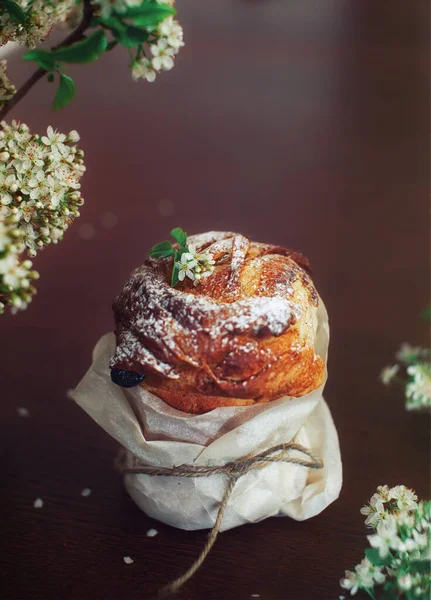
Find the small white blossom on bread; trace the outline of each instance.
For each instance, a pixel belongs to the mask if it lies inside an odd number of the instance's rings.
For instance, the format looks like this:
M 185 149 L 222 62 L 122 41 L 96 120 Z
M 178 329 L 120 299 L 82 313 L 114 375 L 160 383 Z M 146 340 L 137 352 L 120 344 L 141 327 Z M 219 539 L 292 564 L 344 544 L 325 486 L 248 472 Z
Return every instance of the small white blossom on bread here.
M 30 416 L 29 410 L 27 408 L 23 407 L 19 407 L 18 406 L 17 411 L 18 416 L 26 418 Z
M 192 256 L 190 253 L 184 253 L 181 258 L 176 264 L 178 268 L 178 279 L 183 282 L 186 276 L 192 280 L 195 280 L 195 274 L 193 270 L 198 264 L 196 260 Z
M 41 498 L 37 498 L 34 502 L 33 504 L 34 508 L 40 509 L 38 508 L 43 508 L 44 504 L 43 500 Z
M 90 488 L 84 488 L 81 492 L 81 496 L 85 497 L 89 497 L 91 495 L 92 491 Z
M 380 379 L 384 385 L 389 385 L 396 376 L 399 370 L 399 366 L 396 364 L 392 366 L 388 366 L 383 369 L 380 375 Z
M 133 564 L 134 562 L 134 561 L 131 557 L 127 556 L 124 556 L 123 559 L 124 563 L 127 564 Z
M 165 241 L 153 246 L 149 254 L 150 257 L 165 258 L 174 257 L 171 284 L 174 287 L 178 281 L 184 281 L 185 277 L 190 278 L 197 285 L 202 278 L 207 277 L 213 273 L 215 263 L 210 252 L 198 253 L 194 244 L 187 244 L 187 233 L 178 227 L 171 230 L 171 235 L 179 246 L 179 250 L 174 248 L 170 241 Z

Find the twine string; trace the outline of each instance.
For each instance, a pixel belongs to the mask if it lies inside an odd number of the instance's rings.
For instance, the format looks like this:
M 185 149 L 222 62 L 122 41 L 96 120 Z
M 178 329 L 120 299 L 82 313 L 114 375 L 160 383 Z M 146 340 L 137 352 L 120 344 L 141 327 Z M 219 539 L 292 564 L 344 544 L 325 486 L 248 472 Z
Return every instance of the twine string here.
M 164 587 L 159 592 L 159 597 L 164 598 L 177 592 L 185 582 L 189 580 L 204 562 L 216 540 L 228 502 L 236 483 L 240 477 L 253 470 L 259 469 L 277 462 L 284 462 L 311 469 L 323 469 L 323 463 L 321 459 L 315 456 L 306 448 L 298 444 L 291 442 L 277 445 L 255 455 L 249 455 L 219 466 L 196 466 L 184 464 L 170 468 L 162 467 L 156 467 L 139 463 L 136 458 L 124 449 L 120 451 L 116 461 L 116 469 L 120 472 L 126 474 L 143 474 L 153 476 L 207 477 L 212 475 L 223 474 L 227 475 L 227 482 L 214 525 L 209 534 L 207 541 L 198 558 L 185 573 Z M 291 455 L 292 450 L 303 456 Z

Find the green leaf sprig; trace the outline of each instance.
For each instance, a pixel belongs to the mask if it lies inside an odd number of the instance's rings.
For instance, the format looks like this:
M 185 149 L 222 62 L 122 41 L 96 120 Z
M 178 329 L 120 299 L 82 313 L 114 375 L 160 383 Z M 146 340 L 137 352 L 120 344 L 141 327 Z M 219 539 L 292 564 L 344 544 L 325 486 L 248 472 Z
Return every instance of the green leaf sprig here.
M 183 254 L 188 252 L 187 243 L 187 233 L 179 227 L 176 227 L 169 233 L 179 245 L 179 249 L 175 249 L 170 241 L 164 241 L 153 246 L 149 254 L 150 257 L 160 257 L 165 258 L 173 256 L 173 266 L 171 280 L 171 286 L 175 287 L 179 280 L 178 275 L 179 269 L 176 262 L 180 261 Z
M 75 85 L 71 77 L 64 73 L 66 64 L 87 64 L 96 60 L 101 57 L 103 53 L 111 50 L 118 44 L 126 47 L 131 54 L 132 63 L 140 58 L 145 53 L 142 44 L 153 41 L 157 39 L 156 31 L 158 24 L 168 17 L 176 14 L 176 9 L 168 4 L 162 4 L 154 3 L 149 0 L 143 0 L 140 5 L 130 7 L 124 12 L 113 11 L 109 17 L 97 15 L 92 19 L 90 27 L 98 29 L 86 38 L 71 45 L 49 51 L 36 49 L 26 53 L 22 59 L 32 61 L 48 73 L 48 81 L 53 81 L 54 75 L 58 75 L 59 86 L 52 107 L 55 110 L 65 107 L 72 101 L 75 95 Z M 2 0 L 0 12 L 6 10 L 15 22 L 24 25 L 28 16 L 17 3 L 10 0 Z M 135 54 L 131 53 L 132 48 L 136 48 Z M 109 42 L 108 35 L 114 38 Z
M 42 68 L 48 72 L 49 80 L 52 81 L 52 74 L 57 73 L 59 77 L 59 86 L 52 106 L 53 110 L 57 110 L 66 106 L 72 101 L 75 95 L 76 88 L 73 79 L 64 73 L 64 67 L 63 63 L 72 64 L 86 64 L 98 59 L 105 51 L 108 45 L 108 40 L 103 30 L 98 30 L 87 38 L 70 46 L 65 47 L 50 51 L 40 50 L 33 50 L 27 53 L 23 57 L 24 60 L 32 60 Z
M 10 16 L 13 21 L 18 24 L 23 25 L 26 23 L 26 14 L 19 5 L 15 2 L 11 0 L 2 0 L 2 6 Z

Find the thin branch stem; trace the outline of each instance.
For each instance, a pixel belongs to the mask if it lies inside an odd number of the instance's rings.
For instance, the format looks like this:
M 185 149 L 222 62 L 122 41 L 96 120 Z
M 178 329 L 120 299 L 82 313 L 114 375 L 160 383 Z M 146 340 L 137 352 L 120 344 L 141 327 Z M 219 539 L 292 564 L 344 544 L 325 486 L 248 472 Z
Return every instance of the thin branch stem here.
M 17 91 L 15 95 L 8 101 L 4 105 L 0 112 L 0 121 L 4 119 L 7 114 L 23 99 L 32 88 L 47 72 L 47 71 L 39 67 Z M 82 20 L 76 29 L 61 43 L 53 48 L 51 49 L 55 50 L 59 48 L 69 46 L 79 41 L 84 37 L 84 33 L 90 25 L 93 14 L 93 9 L 90 0 L 84 0 L 84 8 Z

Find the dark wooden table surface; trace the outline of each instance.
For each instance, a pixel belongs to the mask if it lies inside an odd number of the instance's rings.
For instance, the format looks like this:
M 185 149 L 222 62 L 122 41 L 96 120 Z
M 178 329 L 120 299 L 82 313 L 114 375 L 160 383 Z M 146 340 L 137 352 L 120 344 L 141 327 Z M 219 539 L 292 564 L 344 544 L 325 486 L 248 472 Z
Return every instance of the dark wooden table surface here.
M 48 108 L 54 89 L 42 82 L 11 114 L 41 132 L 49 123 L 65 131 L 75 128 L 81 133 L 88 169 L 82 185 L 86 202 L 82 215 L 58 247 L 46 250 L 36 260 L 41 275 L 38 297 L 24 314 L 2 317 L 0 440 L 1 482 L 0 595 L 3 600 L 138 600 L 151 597 L 159 586 L 189 567 L 205 542 L 205 532 L 183 532 L 150 519 L 130 501 L 111 465 L 118 446 L 65 395 L 89 367 L 91 350 L 100 335 L 112 328 L 111 303 L 131 270 L 145 258 L 148 248 L 178 224 L 190 232 L 225 228 L 302 250 L 311 260 L 317 286 L 330 312 L 332 336 L 326 397 L 338 428 L 344 466 L 344 485 L 339 499 L 322 514 L 304 523 L 275 518 L 222 533 L 204 566 L 178 596 L 180 600 L 243 600 L 259 593 L 261 600 L 339 599 L 339 577 L 362 559 L 366 533 L 359 509 L 380 484 L 403 484 L 415 488 L 421 497 L 429 497 L 429 421 L 427 415 L 406 413 L 401 391 L 383 388 L 377 376 L 402 341 L 427 344 L 428 332 L 418 316 L 429 300 L 429 9 L 427 1 L 278 0 L 177 1 L 187 43 L 174 69 L 151 84 L 131 82 L 125 51 L 118 49 L 95 64 L 73 69 L 79 90 L 76 101 L 66 110 L 52 115 Z M 13 55 L 9 67 L 18 82 L 30 68 Z M 18 417 L 18 406 L 29 409 L 29 418 Z M 156 538 L 145 537 L 149 527 L 159 530 Z M 32 506 L 38 496 L 45 502 L 41 510 Z M 90 498 L 80 496 L 84 487 L 93 489 Z M 125 554 L 134 558 L 134 565 L 124 565 Z

